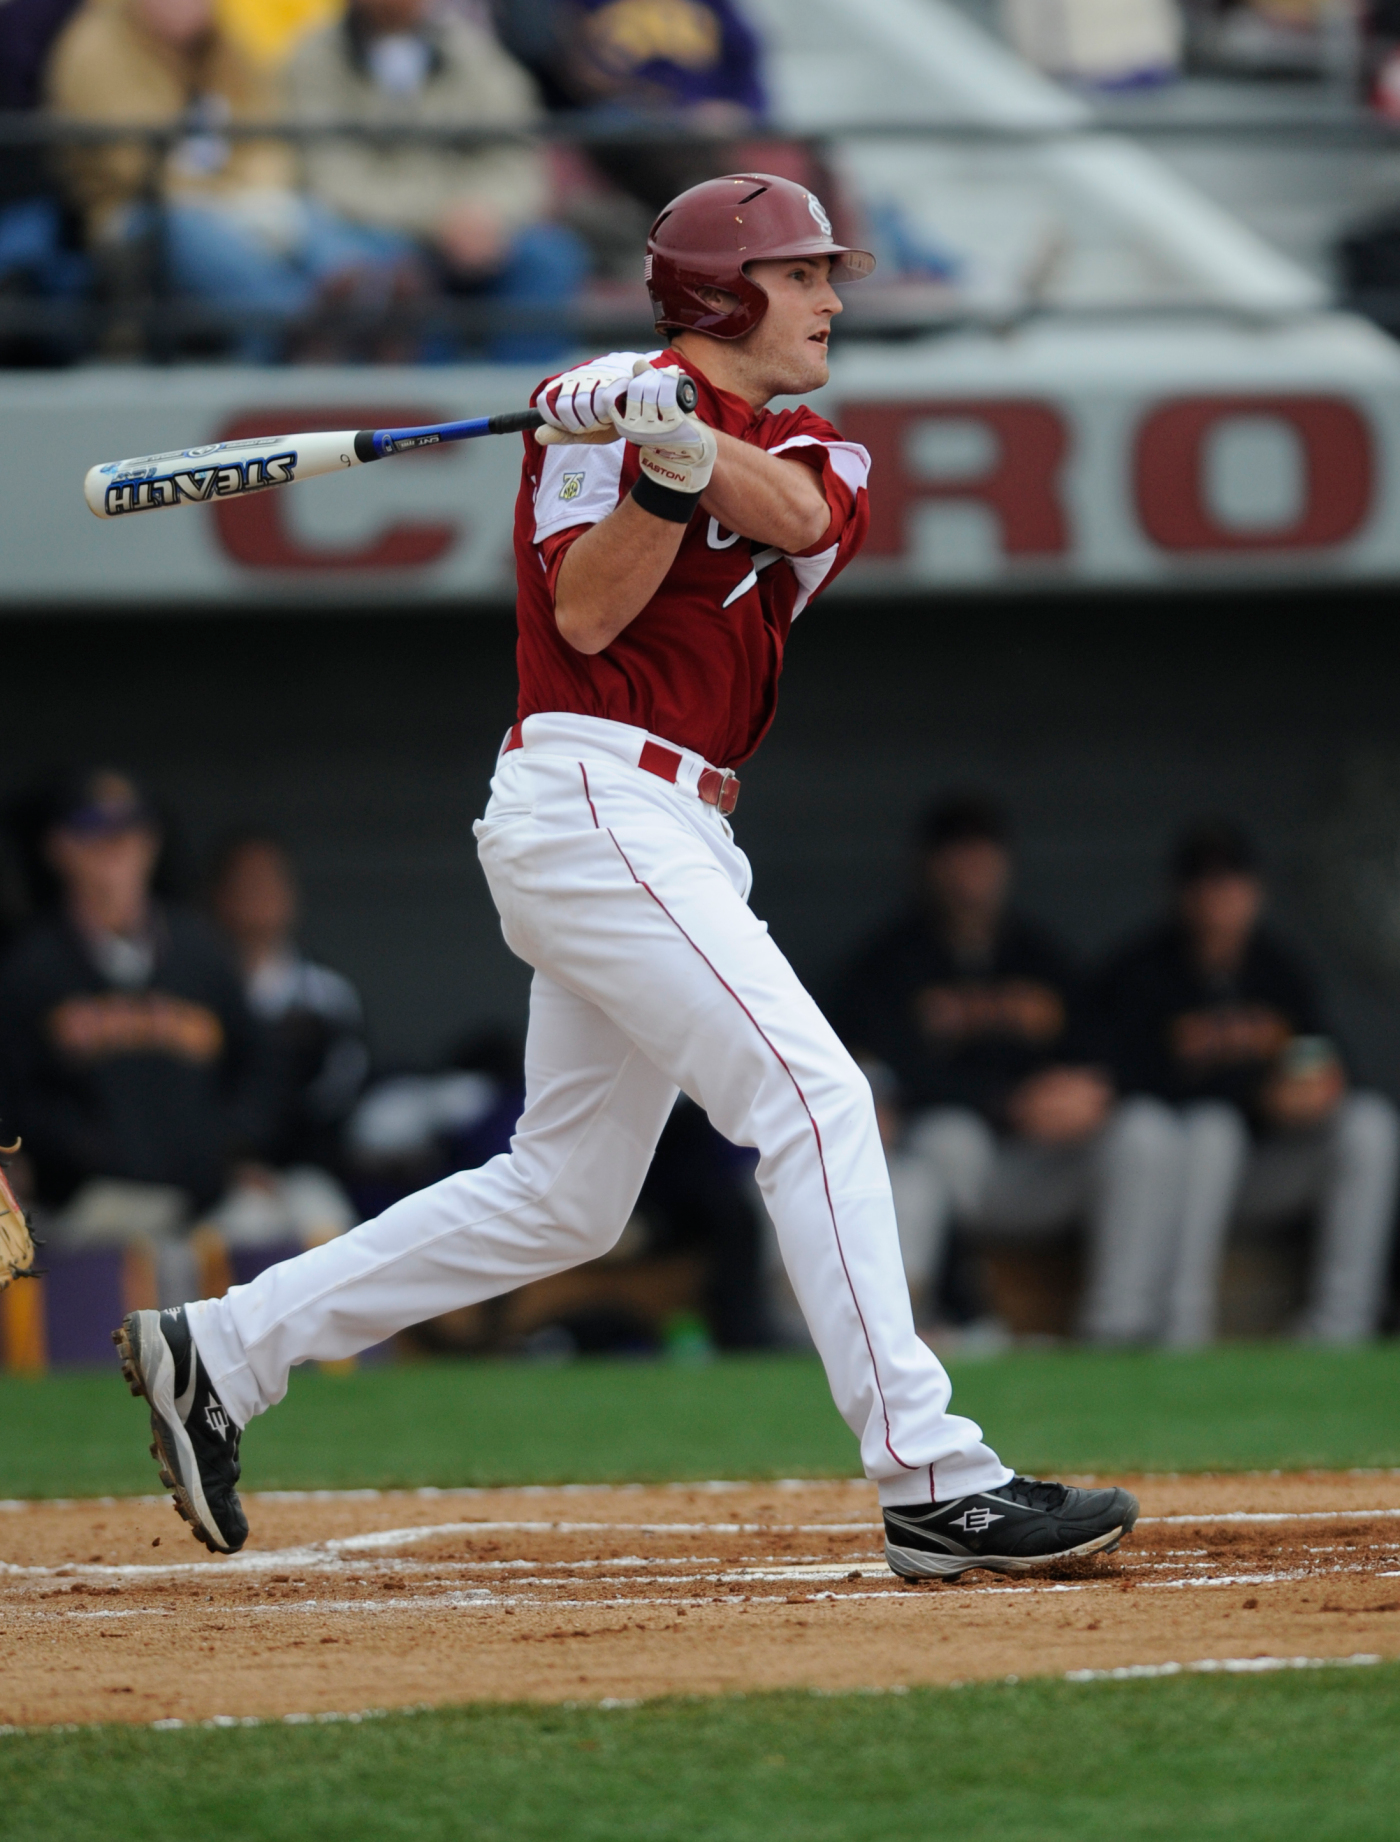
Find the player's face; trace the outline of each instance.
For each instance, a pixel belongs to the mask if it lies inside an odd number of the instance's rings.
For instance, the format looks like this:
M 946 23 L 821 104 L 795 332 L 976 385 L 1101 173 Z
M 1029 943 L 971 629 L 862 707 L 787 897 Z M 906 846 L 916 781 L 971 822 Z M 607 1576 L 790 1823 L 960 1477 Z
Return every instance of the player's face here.
M 297 897 L 288 866 L 280 851 L 270 843 L 249 842 L 229 861 L 213 897 L 215 917 L 240 949 L 254 954 L 284 941 L 294 928 L 297 917 Z
M 825 257 L 760 261 L 748 265 L 748 275 L 768 296 L 769 306 L 758 326 L 741 342 L 746 366 L 763 379 L 772 395 L 806 393 L 826 383 L 829 375 L 828 348 L 832 318 L 842 311 L 842 303 L 829 279 L 830 261 Z
M 1178 898 L 1179 912 L 1188 933 L 1207 958 L 1229 962 L 1242 955 L 1259 920 L 1264 902 L 1263 882 L 1249 873 L 1220 872 L 1197 878 L 1180 889 Z
M 154 37 L 178 48 L 186 48 L 208 34 L 214 23 L 214 0 L 137 0 L 137 16 Z
M 995 920 L 1004 908 L 1011 880 L 1011 859 L 1004 846 L 992 840 L 968 839 L 946 844 L 928 854 L 925 860 L 925 885 L 937 908 L 947 913 Z
M 64 885 L 71 901 L 82 911 L 137 920 L 145 906 L 147 891 L 159 852 L 160 838 L 153 828 L 137 824 L 91 833 L 60 827 L 48 836 L 45 856 Z M 111 923 L 120 931 L 120 921 Z

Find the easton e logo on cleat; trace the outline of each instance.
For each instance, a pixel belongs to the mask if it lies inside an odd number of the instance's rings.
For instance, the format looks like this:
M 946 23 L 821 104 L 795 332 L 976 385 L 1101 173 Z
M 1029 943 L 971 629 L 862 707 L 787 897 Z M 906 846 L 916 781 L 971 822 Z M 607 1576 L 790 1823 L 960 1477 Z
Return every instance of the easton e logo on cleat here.
M 982 1508 L 970 1508 L 959 1518 L 952 1521 L 949 1526 L 961 1528 L 968 1534 L 984 1532 L 994 1521 L 1006 1519 L 1001 1515 Z
M 230 1429 L 230 1422 L 227 1414 L 221 1405 L 210 1402 L 205 1406 L 204 1417 L 207 1426 L 219 1439 L 227 1439 Z

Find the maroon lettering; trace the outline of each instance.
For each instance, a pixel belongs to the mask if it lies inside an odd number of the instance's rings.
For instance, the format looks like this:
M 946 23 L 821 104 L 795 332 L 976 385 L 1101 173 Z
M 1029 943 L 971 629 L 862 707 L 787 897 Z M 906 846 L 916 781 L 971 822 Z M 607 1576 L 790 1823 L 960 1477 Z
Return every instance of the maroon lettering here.
M 996 516 L 1003 554 L 1009 558 L 1064 555 L 1069 546 L 1069 530 L 1061 496 L 1060 477 L 1070 442 L 1065 418 L 1052 404 L 1035 400 L 947 399 L 909 402 L 843 404 L 839 417 L 844 434 L 868 448 L 872 457 L 871 526 L 864 553 L 868 557 L 899 558 L 909 549 L 908 511 L 915 505 L 932 500 L 970 501 L 986 505 Z M 995 443 L 990 465 L 965 476 L 922 478 L 912 466 L 908 448 L 917 425 L 931 421 L 974 423 L 986 428 Z
M 1373 502 L 1375 471 L 1373 438 L 1368 423 L 1352 402 L 1332 396 L 1193 397 L 1166 403 L 1147 415 L 1137 432 L 1133 463 L 1133 482 L 1138 518 L 1145 533 L 1159 548 L 1176 553 L 1314 549 L 1337 545 L 1354 536 L 1364 523 Z M 1224 525 L 1206 500 L 1204 455 L 1207 439 L 1223 423 L 1242 416 L 1273 418 L 1287 425 L 1298 438 L 1303 458 L 1304 489 L 1298 513 L 1286 525 L 1244 531 Z
M 444 555 L 462 536 L 462 526 L 437 520 L 400 520 L 383 527 L 356 546 L 310 545 L 298 536 L 287 519 L 284 492 L 257 492 L 214 502 L 212 515 L 220 544 L 227 555 L 247 569 L 280 571 L 401 570 L 422 568 Z M 340 407 L 312 412 L 286 406 L 238 415 L 219 434 L 217 440 L 232 442 L 291 427 L 306 431 L 421 425 L 439 419 L 436 409 L 380 405 Z M 413 451 L 425 459 L 447 452 L 439 446 Z

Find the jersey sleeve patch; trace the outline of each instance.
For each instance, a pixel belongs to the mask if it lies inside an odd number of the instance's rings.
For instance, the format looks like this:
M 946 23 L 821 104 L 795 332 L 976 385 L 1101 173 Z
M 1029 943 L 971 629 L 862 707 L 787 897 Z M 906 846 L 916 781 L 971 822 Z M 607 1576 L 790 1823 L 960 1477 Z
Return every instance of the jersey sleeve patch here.
M 547 447 L 535 494 L 535 544 L 563 530 L 597 523 L 615 509 L 618 502 L 623 461 L 627 444 L 621 439 L 609 444 L 559 443 Z

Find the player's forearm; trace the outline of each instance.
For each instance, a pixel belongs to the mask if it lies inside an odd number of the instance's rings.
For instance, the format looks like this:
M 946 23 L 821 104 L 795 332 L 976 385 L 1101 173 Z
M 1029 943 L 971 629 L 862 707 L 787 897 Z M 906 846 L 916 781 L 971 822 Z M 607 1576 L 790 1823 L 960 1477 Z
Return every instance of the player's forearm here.
M 723 526 L 746 537 L 795 555 L 821 540 L 832 519 L 818 475 L 804 463 L 778 457 L 717 431 L 718 452 L 713 476 L 701 499 L 701 507 Z
M 586 654 L 600 653 L 630 624 L 654 596 L 674 560 L 687 526 L 646 512 L 630 496 L 572 544 L 561 567 L 555 589 L 555 619 L 562 637 L 575 649 Z

